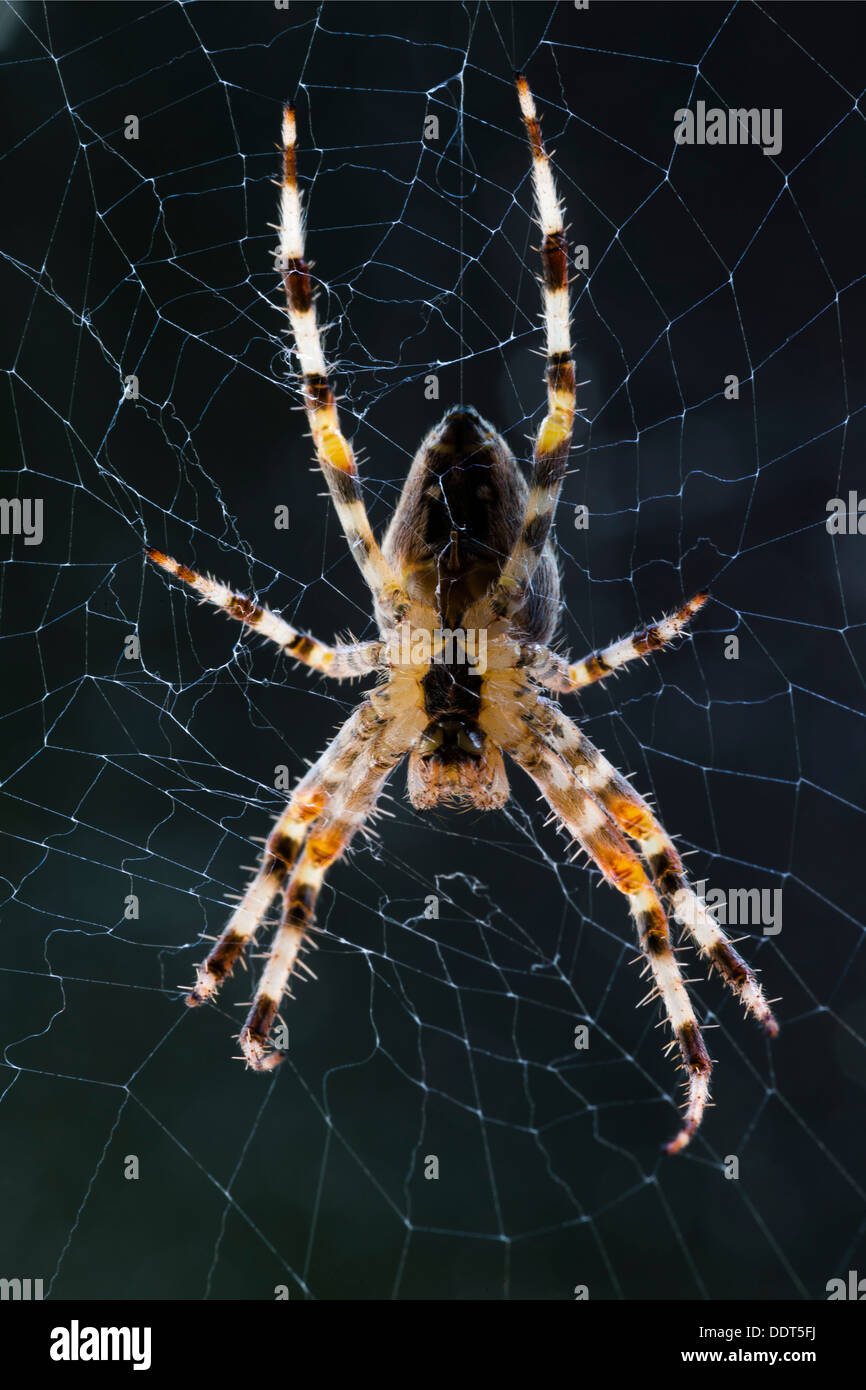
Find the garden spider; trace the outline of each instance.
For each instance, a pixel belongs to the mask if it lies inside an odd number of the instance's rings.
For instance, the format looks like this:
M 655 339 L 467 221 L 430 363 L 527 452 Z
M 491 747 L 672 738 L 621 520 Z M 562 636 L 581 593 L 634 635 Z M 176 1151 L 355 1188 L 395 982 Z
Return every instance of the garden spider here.
M 771 1036 L 778 1028 L 757 980 L 686 880 L 680 856 L 645 801 L 542 690 L 568 695 L 672 641 L 706 600 L 702 592 L 668 617 L 574 665 L 547 648 L 559 614 L 559 582 L 551 525 L 569 455 L 577 400 L 571 350 L 567 250 L 562 214 L 530 89 L 521 75 L 516 89 L 531 151 L 534 194 L 541 231 L 542 299 L 546 332 L 548 409 L 536 437 L 528 486 L 503 439 L 471 408 L 453 408 L 421 444 L 380 548 L 370 528 L 352 449 L 341 430 L 318 329 L 296 177 L 296 132 L 293 108 L 284 108 L 280 249 L 288 313 L 302 377 L 304 402 L 318 459 L 350 548 L 372 593 L 380 639 L 330 647 L 295 630 L 282 618 L 151 548 L 149 557 L 209 601 L 312 669 L 337 679 L 376 673 L 381 677 L 296 788 L 268 838 L 257 872 L 203 964 L 186 1002 L 194 1006 L 210 1000 L 249 944 L 278 892 L 284 901 L 281 921 L 239 1040 L 245 1059 L 255 1070 L 268 1071 L 283 1059 L 269 1035 L 292 973 L 306 966 L 302 956 L 325 874 L 371 816 L 388 777 L 408 754 L 408 796 L 417 809 L 458 801 L 484 809 L 502 808 L 509 796 L 504 752 L 533 779 L 561 825 L 628 901 L 653 986 L 649 997 L 661 999 L 688 1077 L 683 1126 L 665 1148 L 681 1151 L 701 1123 L 712 1068 L 672 946 L 664 899 L 704 957 Z M 484 638 L 485 661 L 477 661 L 478 635 Z

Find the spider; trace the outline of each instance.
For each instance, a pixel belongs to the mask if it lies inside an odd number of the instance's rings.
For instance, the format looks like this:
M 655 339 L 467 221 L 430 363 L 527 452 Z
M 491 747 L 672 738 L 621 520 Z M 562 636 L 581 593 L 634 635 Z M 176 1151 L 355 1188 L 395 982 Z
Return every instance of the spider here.
M 257 871 L 198 972 L 186 1002 L 194 1007 L 210 1001 L 254 938 L 275 897 L 282 895 L 281 920 L 239 1039 L 245 1061 L 258 1072 L 273 1069 L 284 1057 L 269 1037 L 290 978 L 305 962 L 318 896 L 326 873 L 372 816 L 387 779 L 408 755 L 408 799 L 422 810 L 451 801 L 493 811 L 509 799 L 504 753 L 534 781 L 560 825 L 627 900 L 652 986 L 648 999 L 660 998 L 687 1075 L 684 1119 L 666 1152 L 682 1151 L 697 1130 L 708 1098 L 711 1064 L 671 942 L 665 902 L 703 957 L 772 1037 L 778 1027 L 757 979 L 688 883 L 678 851 L 647 803 L 545 692 L 569 695 L 673 641 L 709 596 L 702 592 L 672 614 L 574 664 L 548 648 L 559 616 L 559 578 L 551 527 L 570 451 L 576 405 L 575 371 L 571 351 L 567 245 L 560 204 L 528 81 L 518 74 L 517 95 L 530 148 L 534 198 L 541 231 L 541 294 L 546 336 L 547 411 L 536 435 L 528 484 L 503 438 L 471 407 L 452 407 L 419 446 L 381 546 L 369 525 L 353 449 L 342 432 L 318 327 L 296 175 L 296 125 L 293 107 L 284 107 L 279 246 L 289 321 L 302 377 L 304 404 L 318 459 L 350 548 L 371 593 L 380 635 L 375 641 L 327 646 L 256 603 L 150 547 L 148 557 L 223 611 L 314 670 L 337 680 L 375 674 L 380 677 L 295 789 L 268 837 Z

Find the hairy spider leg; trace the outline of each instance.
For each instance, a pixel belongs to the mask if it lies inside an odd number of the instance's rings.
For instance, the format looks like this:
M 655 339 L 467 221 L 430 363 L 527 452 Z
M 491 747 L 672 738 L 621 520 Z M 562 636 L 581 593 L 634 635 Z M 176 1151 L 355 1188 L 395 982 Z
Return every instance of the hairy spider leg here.
M 527 720 L 572 770 L 583 785 L 632 840 L 636 841 L 660 892 L 670 903 L 677 919 L 691 936 L 702 956 L 716 968 L 729 989 L 771 1038 L 779 1032 L 777 1023 L 753 970 L 743 959 L 688 882 L 680 857 L 670 838 L 645 801 L 588 738 L 550 702 L 541 698 Z
M 671 1155 L 685 1148 L 700 1125 L 707 1099 L 712 1067 L 673 948 L 664 909 L 638 858 L 603 807 L 580 784 L 572 771 L 540 738 L 528 731 L 508 752 L 529 775 L 564 826 L 596 864 L 606 879 L 627 898 L 643 953 L 656 985 L 649 998 L 659 997 L 678 1044 L 687 1077 L 687 1099 L 682 1128 L 664 1148 Z
M 602 649 L 574 664 L 543 646 L 526 643 L 521 654 L 521 661 L 530 676 L 548 689 L 561 694 L 571 693 L 594 682 L 604 679 L 635 659 L 643 658 L 674 640 L 703 605 L 709 596 L 707 592 L 700 592 L 675 612 Z
M 280 1064 L 285 1054 L 270 1045 L 270 1033 L 290 978 L 299 965 L 302 943 L 314 924 L 316 902 L 328 869 L 343 855 L 356 834 L 369 822 L 385 783 L 425 725 L 423 711 L 409 707 L 391 717 L 374 716 L 365 746 L 338 784 L 308 834 L 304 848 L 285 889 L 282 918 L 239 1040 L 246 1060 L 255 1070 L 267 1071 Z
M 383 669 L 384 644 L 379 641 L 367 643 L 328 645 L 309 635 L 300 632 L 275 613 L 213 579 L 197 572 L 151 547 L 146 552 L 149 558 L 163 569 L 181 580 L 200 595 L 202 601 L 213 605 L 276 645 L 290 657 L 321 673 L 340 680 Z
M 210 1000 L 231 972 L 237 960 L 256 934 L 262 920 L 293 866 L 310 829 L 326 811 L 335 794 L 380 727 L 380 721 L 368 697 L 346 721 L 318 760 L 299 783 L 269 836 L 257 873 L 239 902 L 224 930 L 204 961 L 197 968 L 196 985 L 186 1000 L 191 1007 Z
M 305 254 L 301 201 L 297 181 L 295 112 L 288 104 L 283 113 L 283 168 L 279 222 L 280 258 L 289 319 L 302 374 L 304 403 L 319 462 L 350 549 L 384 617 L 397 622 L 408 608 L 408 597 L 375 540 L 365 508 L 354 452 L 341 430 L 334 392 L 330 385 L 317 319 L 311 273 Z
M 506 616 L 514 612 L 531 582 L 549 534 L 567 464 L 571 444 L 576 403 L 575 371 L 571 351 L 567 245 L 561 209 L 547 153 L 544 147 L 533 98 L 524 76 L 517 76 L 518 98 L 532 154 L 532 176 L 537 214 L 543 237 L 541 248 L 543 313 L 546 333 L 547 412 L 539 428 L 535 442 L 527 503 L 516 541 L 488 598 L 495 613 Z

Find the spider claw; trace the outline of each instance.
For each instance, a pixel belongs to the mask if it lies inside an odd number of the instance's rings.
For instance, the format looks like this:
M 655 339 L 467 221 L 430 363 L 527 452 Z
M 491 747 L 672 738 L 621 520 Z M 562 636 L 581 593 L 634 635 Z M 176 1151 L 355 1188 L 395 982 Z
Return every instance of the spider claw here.
M 270 1043 L 266 1035 L 245 1025 L 239 1036 L 240 1045 L 245 1059 L 249 1067 L 255 1071 L 264 1072 L 275 1070 L 285 1059 L 286 1053 L 275 1049 Z
M 696 1024 L 692 1023 L 678 1030 L 677 1040 L 680 1045 L 682 1056 L 682 1067 L 688 1070 L 686 1111 L 682 1128 L 663 1148 L 666 1154 L 676 1154 L 686 1147 L 701 1123 L 704 1110 L 709 1099 L 709 1088 L 712 1064 Z
M 687 1083 L 688 1096 L 685 1119 L 681 1129 L 674 1137 L 663 1146 L 663 1151 L 670 1156 L 682 1151 L 689 1143 L 700 1125 L 709 1097 L 709 1075 L 693 1072 Z

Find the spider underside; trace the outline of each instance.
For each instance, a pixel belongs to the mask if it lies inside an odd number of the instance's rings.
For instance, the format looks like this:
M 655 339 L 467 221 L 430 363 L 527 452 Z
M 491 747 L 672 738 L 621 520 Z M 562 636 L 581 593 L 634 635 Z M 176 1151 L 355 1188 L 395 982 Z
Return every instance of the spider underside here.
M 270 1071 L 283 1057 L 269 1037 L 291 974 L 307 967 L 303 958 L 324 876 L 371 816 L 389 775 L 408 757 L 408 796 L 418 809 L 450 802 L 496 810 L 509 799 L 505 754 L 533 780 L 560 824 L 629 903 L 655 998 L 661 1000 L 687 1075 L 685 1119 L 666 1151 L 681 1151 L 698 1128 L 708 1098 L 711 1063 L 674 953 L 665 903 L 700 953 L 771 1036 L 778 1027 L 754 974 L 689 885 L 677 850 L 648 805 L 549 695 L 571 693 L 670 643 L 708 597 L 701 593 L 671 615 L 573 665 L 549 648 L 559 613 L 559 578 L 551 527 L 571 445 L 577 393 L 571 347 L 567 249 L 561 209 L 528 84 L 519 76 L 516 86 L 531 153 L 534 194 L 541 232 L 541 289 L 547 353 L 547 411 L 536 436 L 528 483 L 505 442 L 472 407 L 450 409 L 417 452 L 381 547 L 372 536 L 352 449 L 341 430 L 317 324 L 312 279 L 305 256 L 292 107 L 285 108 L 279 235 L 287 307 L 316 454 L 349 544 L 372 594 L 380 635 L 375 641 L 330 646 L 297 631 L 276 614 L 151 548 L 149 557 L 200 595 L 313 669 L 337 679 L 376 673 L 379 679 L 300 782 L 271 832 L 258 868 L 219 939 L 200 966 L 187 1002 L 194 1006 L 211 999 L 252 941 L 275 896 L 282 895 L 281 920 L 239 1039 L 244 1057 L 255 1070 Z

